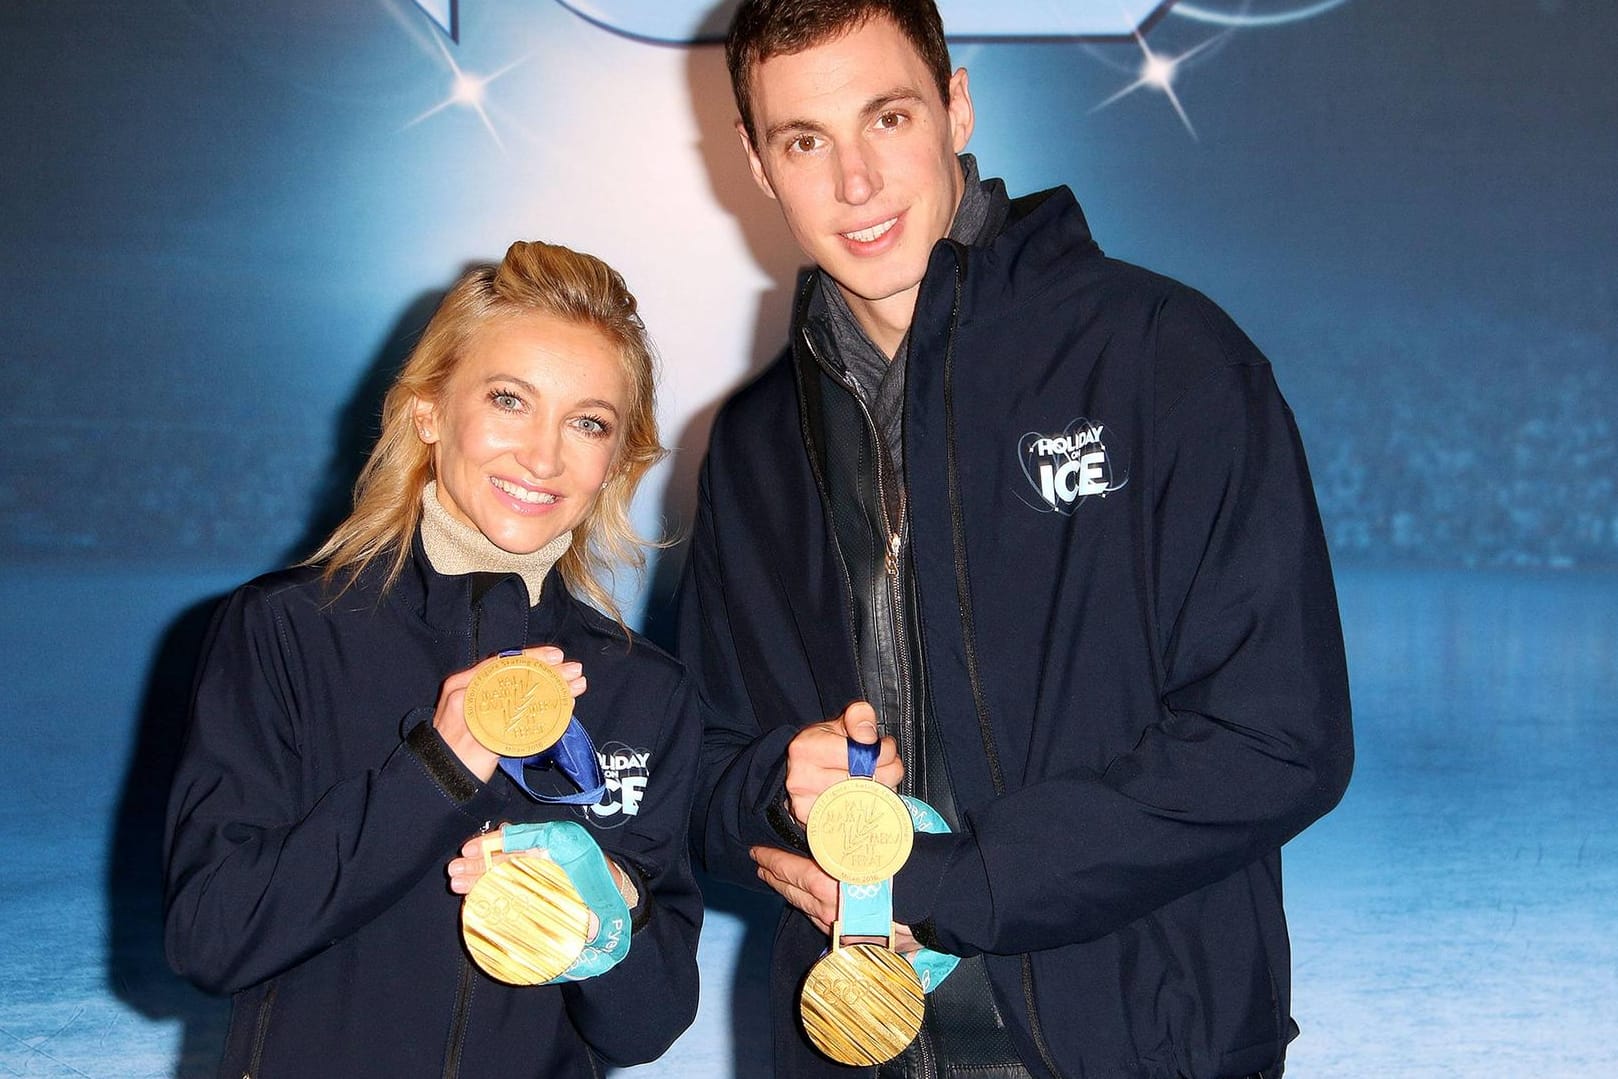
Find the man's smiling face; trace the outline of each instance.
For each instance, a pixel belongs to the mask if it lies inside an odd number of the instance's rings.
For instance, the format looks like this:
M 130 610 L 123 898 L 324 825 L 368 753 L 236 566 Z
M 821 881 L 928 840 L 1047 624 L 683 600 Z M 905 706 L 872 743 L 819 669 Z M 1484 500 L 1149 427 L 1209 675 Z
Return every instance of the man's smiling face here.
M 846 34 L 796 53 L 774 56 L 757 65 L 751 79 L 754 144 L 738 124 L 756 183 L 781 205 L 787 223 L 802 251 L 838 283 L 860 322 L 884 351 L 892 354 L 913 316 L 917 290 L 933 245 L 947 234 L 962 193 L 963 177 L 957 156 L 970 136 L 973 120 L 965 70 L 954 72 L 949 103 L 941 100 L 929 69 L 907 38 L 888 19 L 878 16 Z

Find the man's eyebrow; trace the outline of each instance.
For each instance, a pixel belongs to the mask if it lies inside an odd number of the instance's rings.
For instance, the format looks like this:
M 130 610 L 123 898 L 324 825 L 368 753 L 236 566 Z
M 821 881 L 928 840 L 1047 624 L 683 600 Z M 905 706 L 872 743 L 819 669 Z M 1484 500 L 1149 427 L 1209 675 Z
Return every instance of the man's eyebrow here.
M 861 110 L 862 117 L 869 117 L 884 111 L 895 104 L 922 101 L 922 94 L 913 87 L 899 86 L 873 96 Z
M 895 104 L 922 101 L 923 97 L 919 91 L 910 86 L 897 86 L 872 96 L 861 108 L 859 114 L 864 119 L 878 114 Z M 787 135 L 804 133 L 825 134 L 827 129 L 823 123 L 808 119 L 786 119 L 770 125 L 765 129 L 765 143 L 772 143 Z
M 765 130 L 765 143 L 772 143 L 789 134 L 794 135 L 804 133 L 825 134 L 825 127 L 816 121 L 804 119 L 787 119 L 771 125 Z

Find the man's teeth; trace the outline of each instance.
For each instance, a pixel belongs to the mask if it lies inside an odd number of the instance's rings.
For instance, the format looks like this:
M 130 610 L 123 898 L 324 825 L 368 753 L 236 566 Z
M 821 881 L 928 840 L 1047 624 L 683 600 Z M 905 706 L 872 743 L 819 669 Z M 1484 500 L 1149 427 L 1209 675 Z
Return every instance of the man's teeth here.
M 544 492 L 535 492 L 514 484 L 495 478 L 490 478 L 493 485 L 504 492 L 522 501 L 533 504 L 552 504 L 557 500 L 555 495 Z
M 896 217 L 869 228 L 853 232 L 843 233 L 846 238 L 859 242 L 866 243 L 871 242 L 879 238 L 892 228 L 897 221 Z

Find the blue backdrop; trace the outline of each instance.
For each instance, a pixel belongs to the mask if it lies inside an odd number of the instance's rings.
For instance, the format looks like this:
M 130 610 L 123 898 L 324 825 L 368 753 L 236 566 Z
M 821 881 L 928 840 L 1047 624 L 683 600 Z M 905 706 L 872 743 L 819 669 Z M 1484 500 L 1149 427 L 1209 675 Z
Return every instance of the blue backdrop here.
M 713 405 L 779 346 L 797 254 L 738 155 L 720 51 L 676 40 L 719 24 L 724 6 L 510 0 L 59 3 L 0 5 L 0 434 L 0 614 L 10 750 L 1 799 L 0 1074 L 202 1076 L 217 1053 L 222 1007 L 168 974 L 160 952 L 158 830 L 199 632 L 213 599 L 243 578 L 301 555 L 336 518 L 371 435 L 378 391 L 456 272 L 522 236 L 557 240 L 601 255 L 625 271 L 663 353 L 665 439 L 677 449 L 636 505 L 643 529 L 683 525 Z M 1184 279 L 1223 303 L 1271 358 L 1304 432 L 1337 565 L 1356 701 L 1361 764 L 1343 807 L 1288 848 L 1300 1075 L 1593 1075 L 1618 1066 L 1618 704 L 1618 190 L 1618 5 L 1586 0 L 1217 0 L 1111 3 L 957 5 L 973 32 L 951 45 L 971 74 L 979 164 L 1017 192 L 1069 183 L 1108 252 Z M 758 1009 L 768 904 L 713 886 L 699 1023 L 649 1075 L 765 1074 Z M 619 590 L 644 627 L 661 633 L 682 549 Z M 1126 25 L 1072 26 L 1081 15 Z

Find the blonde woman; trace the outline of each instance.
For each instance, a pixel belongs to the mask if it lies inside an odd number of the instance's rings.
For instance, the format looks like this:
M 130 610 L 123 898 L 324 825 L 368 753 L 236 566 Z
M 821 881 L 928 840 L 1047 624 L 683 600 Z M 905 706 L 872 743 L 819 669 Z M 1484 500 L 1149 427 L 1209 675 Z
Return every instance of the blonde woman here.
M 450 290 L 386 396 L 381 435 L 356 485 L 354 509 L 307 564 L 259 578 L 236 591 L 216 613 L 198 677 L 192 725 L 170 803 L 166 932 L 171 964 L 202 987 L 235 995 L 221 1076 L 598 1076 L 601 1062 L 629 1064 L 657 1057 L 693 1019 L 697 990 L 695 950 L 702 909 L 684 848 L 702 724 L 695 695 L 680 665 L 624 628 L 607 587 L 612 568 L 642 561 L 627 511 L 639 479 L 662 454 L 655 423 L 652 351 L 633 299 L 618 274 L 595 258 L 542 243 L 515 243 L 499 265 L 470 270 Z M 595 960 L 549 985 L 515 987 L 492 979 L 468 958 L 458 930 L 461 899 L 479 873 L 478 834 L 500 823 L 557 822 L 617 895 L 591 919 Z M 462 707 L 467 682 L 491 655 L 521 650 L 557 667 L 576 697 L 575 720 L 595 749 L 571 761 L 503 761 L 470 735 Z

